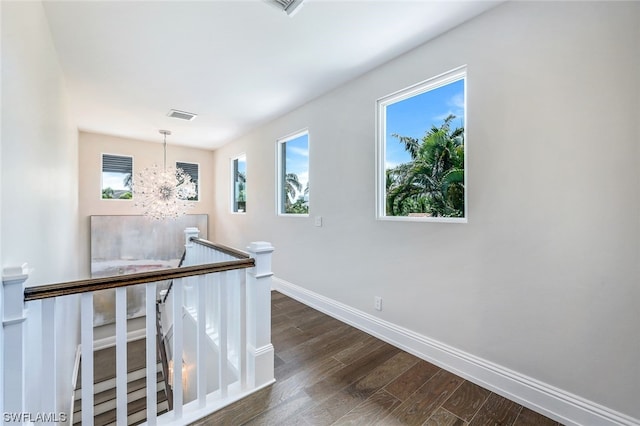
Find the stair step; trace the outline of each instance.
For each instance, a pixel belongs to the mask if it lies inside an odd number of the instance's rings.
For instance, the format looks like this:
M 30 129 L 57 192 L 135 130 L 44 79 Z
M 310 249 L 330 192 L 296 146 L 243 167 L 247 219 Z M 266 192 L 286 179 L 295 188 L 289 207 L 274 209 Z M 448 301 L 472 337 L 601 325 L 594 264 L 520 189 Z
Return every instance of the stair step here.
M 94 404 L 96 407 L 111 400 L 115 400 L 116 396 L 116 392 L 115 383 L 114 386 L 108 389 L 95 394 L 94 397 Z M 146 374 L 142 377 L 128 382 L 127 387 L 128 401 L 131 401 L 131 394 L 142 389 L 146 389 Z M 164 390 L 165 386 L 164 377 L 162 373 L 158 371 L 156 379 L 158 390 Z M 77 390 L 75 396 L 76 403 L 74 405 L 74 412 L 77 412 L 81 410 L 81 391 Z M 93 408 L 95 413 L 99 412 L 97 408 Z
M 116 359 L 116 348 L 112 346 L 94 352 L 94 383 L 101 382 L 115 378 L 116 374 L 116 368 L 114 360 Z M 146 339 L 141 339 L 127 342 L 127 372 L 129 373 L 140 369 L 146 367 Z M 78 374 L 77 383 L 80 384 L 82 372 L 80 368 Z M 156 353 L 157 359 L 161 359 L 159 353 Z
M 140 423 L 146 420 L 146 395 L 127 404 L 127 421 L 128 425 Z M 115 424 L 117 417 L 117 410 L 114 408 L 100 414 L 94 415 L 94 426 L 102 425 Z M 164 391 L 159 391 L 157 396 L 158 400 L 158 414 L 168 411 L 168 403 L 164 395 Z M 81 425 L 81 413 L 74 413 L 73 424 L 76 425 Z
M 127 402 L 126 407 L 117 405 L 116 376 L 116 348 L 112 347 L 95 351 L 93 355 L 93 404 L 93 424 L 100 426 L 115 424 L 117 417 L 117 408 L 127 411 L 127 425 L 136 425 L 146 422 L 147 409 L 146 386 L 146 339 L 127 342 Z M 156 403 L 158 415 L 168 412 L 169 408 L 167 393 L 171 391 L 165 388 L 165 375 L 158 346 L 156 353 L 156 371 L 155 378 L 157 385 Z M 74 406 L 73 421 L 74 425 L 82 423 L 82 382 L 80 369 L 76 384 L 77 388 L 74 393 Z
M 94 395 L 95 395 L 116 387 L 116 378 L 114 377 L 109 379 L 94 383 Z M 146 378 L 146 367 L 135 370 L 128 372 L 127 377 L 127 383 L 130 383 L 134 381 L 142 378 Z M 80 400 L 82 392 L 82 387 L 77 387 L 75 391 L 75 401 Z M 157 372 L 161 373 L 162 369 L 162 364 L 158 363 L 156 366 Z M 81 386 L 81 381 L 78 381 L 78 386 Z

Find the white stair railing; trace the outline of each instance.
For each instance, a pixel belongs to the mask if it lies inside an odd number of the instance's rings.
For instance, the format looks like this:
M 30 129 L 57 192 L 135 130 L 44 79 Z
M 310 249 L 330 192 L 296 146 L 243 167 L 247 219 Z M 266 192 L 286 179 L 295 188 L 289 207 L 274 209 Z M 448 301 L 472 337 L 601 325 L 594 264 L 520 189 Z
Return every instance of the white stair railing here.
M 74 331 L 55 329 L 55 307 L 60 298 L 80 294 L 80 309 L 82 425 L 92 425 L 94 421 L 93 308 L 93 292 L 108 288 L 116 288 L 116 424 L 127 425 L 127 347 L 126 290 L 129 285 L 144 284 L 146 288 L 146 369 L 147 425 L 184 424 L 199 419 L 272 383 L 274 354 L 270 339 L 271 244 L 262 242 L 251 243 L 248 254 L 198 239 L 198 229 L 188 228 L 186 232 L 186 255 L 183 267 L 151 272 L 25 288 L 28 275 L 24 269 L 5 269 L 3 276 L 3 322 L 4 346 L 2 351 L 4 371 L 2 387 L 2 405 L 4 412 L 21 416 L 21 421 L 33 420 L 34 416 L 52 415 L 56 409 L 56 380 L 66 380 L 56 376 L 56 357 L 41 356 L 39 368 L 43 373 L 43 387 L 28 390 L 25 379 L 25 355 L 37 348 L 55 347 L 56 335 Z M 171 379 L 173 390 L 173 410 L 159 416 L 157 412 L 157 369 L 156 308 L 158 284 L 173 280 L 169 296 L 161 306 L 164 332 L 170 330 L 170 351 L 174 366 Z M 32 317 L 41 320 L 39 341 L 28 340 L 25 326 L 37 309 L 40 314 Z M 51 423 L 68 418 L 71 413 L 47 418 Z M 30 401 L 31 413 L 26 413 L 26 401 Z
M 3 412 L 11 415 L 25 412 L 26 408 L 25 351 L 25 342 L 27 313 L 24 306 L 24 288 L 29 275 L 26 264 L 20 267 L 3 269 L 3 315 L 2 320 L 4 344 L 2 350 L 3 382 L 2 386 L 3 400 Z M 2 421 L 13 420 L 18 418 L 9 418 Z

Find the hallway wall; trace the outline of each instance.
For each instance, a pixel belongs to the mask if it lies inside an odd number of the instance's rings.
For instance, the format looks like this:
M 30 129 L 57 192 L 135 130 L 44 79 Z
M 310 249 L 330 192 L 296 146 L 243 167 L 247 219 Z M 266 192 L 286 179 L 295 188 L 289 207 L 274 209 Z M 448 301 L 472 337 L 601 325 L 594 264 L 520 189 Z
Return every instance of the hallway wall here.
M 64 78 L 59 65 L 42 4 L 38 2 L 1 2 L 2 12 L 2 97 L 1 220 L 1 267 L 20 265 L 26 261 L 32 269 L 27 285 L 34 285 L 79 279 L 78 200 L 78 135 L 67 97 Z M 78 305 L 76 297 L 66 297 L 57 303 L 56 328 L 63 331 L 57 341 L 59 410 L 69 411 L 69 399 L 72 393 L 72 373 L 77 343 Z M 38 334 L 41 330 L 33 321 L 39 317 L 39 301 L 28 305 L 29 312 L 28 333 Z M 32 364 L 27 373 L 28 387 L 39 387 L 40 372 L 37 364 Z M 35 362 L 41 354 L 55 356 L 49 348 L 33 348 L 27 355 L 27 363 Z M 29 401 L 27 409 L 37 408 L 38 401 Z
M 242 248 L 253 240 L 271 241 L 276 248 L 273 270 L 279 278 L 356 309 L 567 392 L 639 419 L 640 360 L 640 289 L 639 164 L 640 2 L 508 2 L 215 151 L 216 194 L 214 234 L 219 242 Z M 468 224 L 391 222 L 375 220 L 375 102 L 379 98 L 466 63 L 467 67 Z M 310 217 L 276 217 L 276 139 L 306 127 L 310 135 Z M 230 214 L 230 158 L 247 153 L 247 214 Z M 374 295 L 383 297 L 383 311 L 373 310 Z M 314 227 L 314 215 L 323 217 L 323 227 Z

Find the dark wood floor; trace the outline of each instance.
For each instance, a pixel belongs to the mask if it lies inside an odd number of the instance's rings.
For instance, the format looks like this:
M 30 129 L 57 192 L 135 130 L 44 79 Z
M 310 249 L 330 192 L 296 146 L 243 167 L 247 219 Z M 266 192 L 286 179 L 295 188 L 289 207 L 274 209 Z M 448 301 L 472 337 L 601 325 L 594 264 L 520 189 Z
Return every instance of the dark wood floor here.
M 201 425 L 425 425 L 433 426 L 472 425 L 537 426 L 558 425 L 558 423 L 491 392 L 304 305 L 277 292 L 272 292 L 272 341 L 276 351 L 275 368 L 276 383 L 194 424 Z

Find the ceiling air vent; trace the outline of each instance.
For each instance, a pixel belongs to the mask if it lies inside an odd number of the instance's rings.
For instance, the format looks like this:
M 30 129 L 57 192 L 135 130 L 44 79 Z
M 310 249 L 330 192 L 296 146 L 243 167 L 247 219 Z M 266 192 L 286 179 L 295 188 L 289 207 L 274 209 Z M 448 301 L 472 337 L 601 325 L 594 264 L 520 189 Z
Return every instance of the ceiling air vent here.
M 269 0 L 269 4 L 270 3 L 274 4 L 287 13 L 287 15 L 292 16 L 299 10 L 304 0 Z
M 167 115 L 169 117 L 190 121 L 197 117 L 197 114 L 171 109 Z

